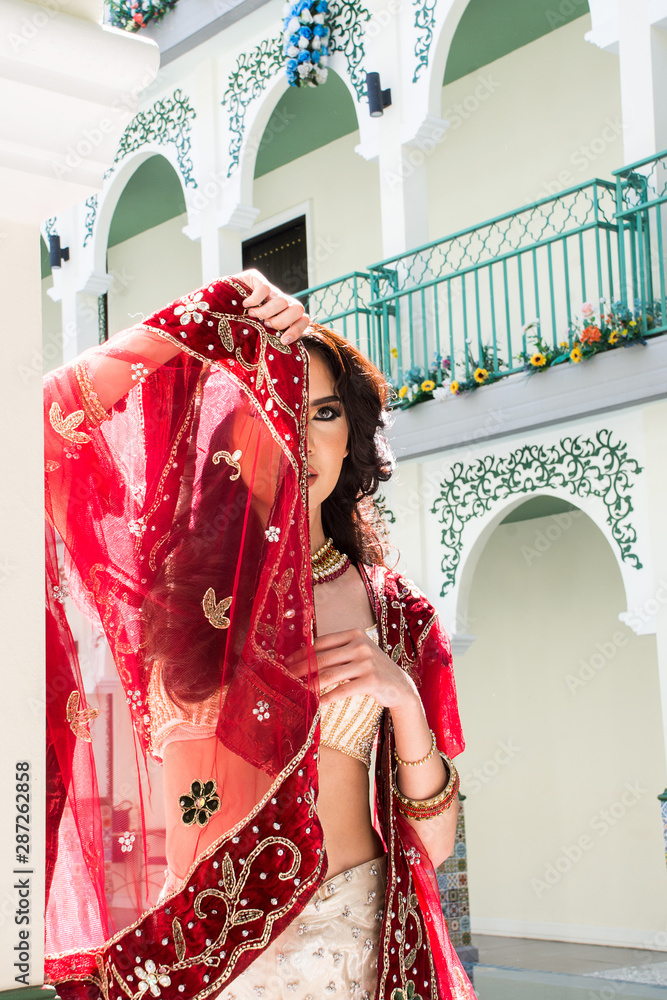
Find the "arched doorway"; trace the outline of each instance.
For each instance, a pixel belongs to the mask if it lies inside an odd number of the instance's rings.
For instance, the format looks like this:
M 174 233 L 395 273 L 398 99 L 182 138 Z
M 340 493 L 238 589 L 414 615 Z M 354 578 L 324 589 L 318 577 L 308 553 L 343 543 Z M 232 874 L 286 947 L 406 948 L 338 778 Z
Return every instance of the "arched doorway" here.
M 114 279 L 108 293 L 108 327 L 110 333 L 122 329 L 201 284 L 201 262 L 199 246 L 181 232 L 187 223 L 186 205 L 181 180 L 169 161 L 161 155 L 155 155 L 143 161 L 129 178 L 116 205 L 110 225 L 107 256 L 107 269 Z
M 259 216 L 244 244 L 244 262 L 262 268 L 273 281 L 293 292 L 336 278 L 353 270 L 364 270 L 368 262 L 381 256 L 380 206 L 377 164 L 365 161 L 354 151 L 360 139 L 357 109 L 346 82 L 330 68 L 326 84 L 317 88 L 291 87 L 281 96 L 270 115 L 258 142 L 254 173 L 252 202 L 259 210 Z M 295 237 L 294 228 L 298 221 L 301 227 Z M 298 252 L 292 258 L 285 250 Z
M 456 668 L 467 749 L 460 761 L 466 807 L 472 932 L 629 946 L 663 926 L 664 852 L 656 816 L 655 790 L 660 784 L 662 747 L 655 637 L 636 635 L 617 619 L 627 604 L 617 560 L 600 528 L 582 510 L 539 496 L 514 509 L 493 531 L 478 561 L 470 589 L 470 629 L 478 637 Z

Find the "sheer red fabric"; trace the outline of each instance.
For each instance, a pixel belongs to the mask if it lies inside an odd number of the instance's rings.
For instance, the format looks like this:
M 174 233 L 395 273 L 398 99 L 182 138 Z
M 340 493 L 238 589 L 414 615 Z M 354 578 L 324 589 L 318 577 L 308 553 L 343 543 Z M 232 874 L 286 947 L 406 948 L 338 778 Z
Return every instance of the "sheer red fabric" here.
M 307 355 L 297 344 L 290 347 L 242 309 L 245 286 L 227 278 L 187 296 L 45 379 L 48 789 L 46 974 L 62 997 L 210 996 L 227 986 L 298 914 L 326 875 L 326 857 L 317 812 L 318 689 L 314 673 L 297 680 L 282 665 L 282 657 L 311 645 L 314 627 L 307 516 Z M 419 996 L 470 998 L 457 960 L 447 941 L 432 870 L 407 824 L 400 825 L 390 796 L 391 731 L 386 724 L 378 756 L 378 815 L 391 863 L 377 996 L 386 997 L 412 980 Z M 462 745 L 447 641 L 424 598 L 397 577 L 377 567 L 364 572 L 387 652 L 414 674 L 441 748 L 454 755 Z M 55 538 L 64 542 L 66 574 L 73 603 L 105 634 L 114 660 L 82 675 L 65 610 Z M 175 346 L 176 355 L 158 367 L 146 345 Z M 389 944 L 399 929 L 414 939 L 414 947 L 393 950 Z M 106 413 L 101 388 L 117 402 Z

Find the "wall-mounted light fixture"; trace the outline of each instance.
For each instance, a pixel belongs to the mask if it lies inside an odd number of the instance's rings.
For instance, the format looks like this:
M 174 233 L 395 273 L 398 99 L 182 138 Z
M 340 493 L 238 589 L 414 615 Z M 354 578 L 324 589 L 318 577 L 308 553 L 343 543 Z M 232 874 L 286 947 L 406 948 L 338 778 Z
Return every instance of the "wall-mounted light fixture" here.
M 49 261 L 51 269 L 57 268 L 61 268 L 61 261 L 69 261 L 69 248 L 61 248 L 60 239 L 58 235 L 49 234 Z
M 366 84 L 369 110 L 371 117 L 379 117 L 383 115 L 383 110 L 391 105 L 391 89 L 381 90 L 380 75 L 376 72 L 368 72 L 366 75 Z

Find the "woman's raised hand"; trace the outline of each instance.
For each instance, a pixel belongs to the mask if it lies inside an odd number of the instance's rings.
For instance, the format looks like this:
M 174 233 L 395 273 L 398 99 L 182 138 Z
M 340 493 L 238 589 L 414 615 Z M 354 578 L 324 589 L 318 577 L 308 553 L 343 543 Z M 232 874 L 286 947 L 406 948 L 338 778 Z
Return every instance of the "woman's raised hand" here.
M 252 293 L 242 302 L 250 316 L 261 320 L 266 324 L 281 332 L 281 342 L 286 345 L 294 342 L 302 336 L 309 324 L 309 319 L 302 304 L 296 299 L 283 293 L 269 282 L 260 272 L 254 269 L 249 269 L 235 276 L 252 288 Z
M 312 646 L 316 657 L 321 690 L 327 689 L 320 700 L 323 707 L 335 701 L 354 695 L 367 694 L 384 707 L 394 710 L 405 707 L 410 702 L 420 702 L 419 695 L 412 679 L 372 641 L 363 628 L 355 629 L 319 635 Z M 296 677 L 305 677 L 308 671 L 307 653 L 294 653 L 285 659 L 285 665 Z M 330 685 L 340 685 L 332 689 Z

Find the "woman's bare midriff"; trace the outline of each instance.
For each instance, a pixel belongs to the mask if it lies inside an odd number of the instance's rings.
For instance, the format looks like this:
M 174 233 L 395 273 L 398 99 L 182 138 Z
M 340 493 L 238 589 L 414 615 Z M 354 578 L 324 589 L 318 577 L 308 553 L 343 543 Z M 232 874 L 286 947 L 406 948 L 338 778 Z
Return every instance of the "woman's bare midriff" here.
M 369 773 L 362 762 L 336 750 L 320 745 L 319 770 L 320 787 L 317 810 L 324 833 L 328 865 L 327 876 L 332 877 L 343 871 L 379 857 L 384 851 L 381 840 L 372 826 L 369 796 Z
M 267 776 L 224 751 L 216 737 L 205 739 L 172 742 L 165 750 L 163 773 L 167 827 L 166 850 L 169 868 L 179 878 L 183 878 L 195 857 L 246 816 L 270 789 L 271 781 Z M 369 773 L 362 762 L 331 748 L 319 746 L 319 791 L 317 813 L 323 828 L 327 858 L 327 873 L 329 878 L 383 854 L 382 842 L 372 826 L 369 796 Z M 193 775 L 216 776 L 220 788 L 225 790 L 224 806 L 202 830 L 195 825 L 186 828 L 181 821 L 182 811 L 178 805 L 179 796 L 188 789 L 188 780 Z M 232 756 L 234 766 L 227 770 Z

